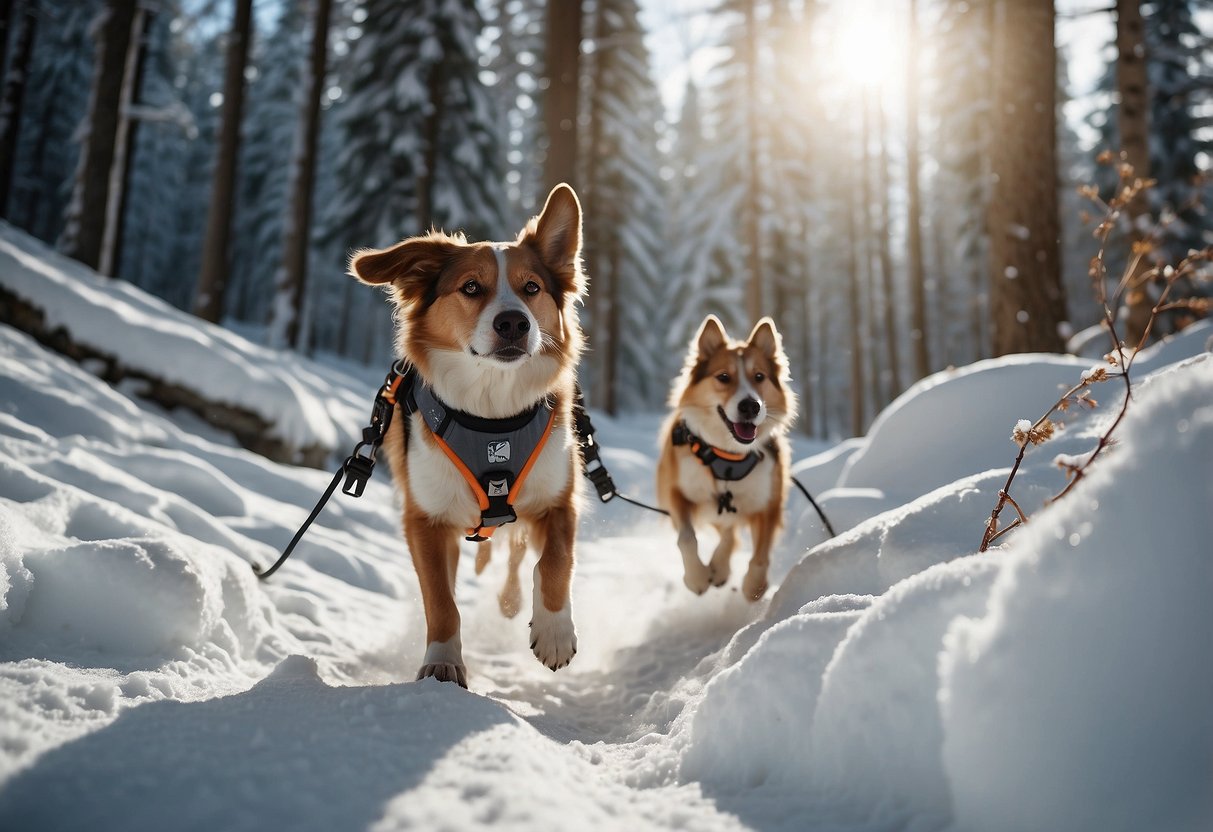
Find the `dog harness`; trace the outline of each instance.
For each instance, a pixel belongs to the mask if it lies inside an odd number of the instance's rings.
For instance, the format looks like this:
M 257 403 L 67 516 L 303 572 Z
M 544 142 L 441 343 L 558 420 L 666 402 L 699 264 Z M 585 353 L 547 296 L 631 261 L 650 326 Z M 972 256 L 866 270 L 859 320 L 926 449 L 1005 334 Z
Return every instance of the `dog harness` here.
M 747 477 L 765 456 L 762 451 L 754 450 L 744 454 L 738 454 L 714 447 L 690 431 L 684 420 L 675 425 L 672 434 L 672 444 L 676 446 L 686 446 L 708 469 L 716 481 L 735 482 Z M 718 502 L 718 514 L 737 512 L 732 503 L 733 493 L 727 488 L 717 494 Z M 774 445 L 768 445 L 768 449 L 774 451 Z
M 502 419 L 486 419 L 451 408 L 440 400 L 430 386 L 416 382 L 414 373 L 414 381 L 405 394 L 397 399 L 406 418 L 418 412 L 429 429 L 436 443 L 468 483 L 480 507 L 480 523 L 474 528 L 468 529 L 466 539 L 473 541 L 488 541 L 497 527 L 518 520 L 514 507 L 525 482 L 553 430 L 556 412 L 551 401 L 546 398 L 519 414 Z

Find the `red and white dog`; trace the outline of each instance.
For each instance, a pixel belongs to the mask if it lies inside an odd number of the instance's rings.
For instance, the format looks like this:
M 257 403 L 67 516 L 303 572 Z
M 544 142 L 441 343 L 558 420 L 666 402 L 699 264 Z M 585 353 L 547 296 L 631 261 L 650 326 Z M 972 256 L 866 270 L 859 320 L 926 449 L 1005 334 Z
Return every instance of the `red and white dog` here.
M 433 231 L 382 250 L 360 250 L 351 258 L 350 273 L 365 283 L 389 286 L 398 310 L 397 348 L 418 374 L 412 408 L 400 402 L 382 447 L 403 496 L 403 527 L 424 600 L 428 644 L 418 676 L 466 684 L 458 611 L 454 595 L 460 538 L 486 538 L 504 513 L 515 515 L 540 556 L 534 571 L 531 647 L 538 659 L 554 671 L 573 659 L 577 643 L 570 600 L 581 463 L 572 417 L 576 365 L 583 345 L 575 305 L 587 286 L 580 264 L 581 208 L 572 188 L 562 184 L 553 189 L 540 215 L 532 219 L 512 243 L 468 243 L 463 237 Z
M 762 318 L 744 342 L 730 340 L 720 320 L 709 314 L 692 341 L 685 365 L 671 392 L 670 403 L 674 410 L 664 425 L 657 477 L 658 501 L 671 515 L 684 565 L 684 583 L 697 594 L 728 581 L 737 525 L 749 525 L 753 541 L 753 553 L 742 584 L 743 595 L 754 602 L 766 593 L 770 551 L 781 525 L 790 481 L 790 449 L 786 434 L 796 416 L 797 400 L 789 385 L 789 371 L 780 336 L 770 318 Z M 695 525 L 712 525 L 720 534 L 719 543 L 706 566 L 699 556 Z

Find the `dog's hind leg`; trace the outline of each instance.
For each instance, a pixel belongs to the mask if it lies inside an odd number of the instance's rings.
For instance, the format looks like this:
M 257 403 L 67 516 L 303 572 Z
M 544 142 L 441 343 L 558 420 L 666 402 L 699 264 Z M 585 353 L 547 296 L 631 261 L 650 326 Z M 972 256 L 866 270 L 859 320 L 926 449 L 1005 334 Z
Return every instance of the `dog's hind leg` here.
M 454 681 L 462 687 L 467 687 L 466 668 L 461 655 L 460 617 L 454 598 L 455 572 L 459 556 L 458 531 L 452 527 L 431 525 L 427 517 L 406 515 L 405 524 L 407 541 L 419 581 L 426 619 L 426 652 L 416 678 L 434 677 L 440 681 Z
M 525 530 L 519 529 L 511 532 L 509 536 L 509 543 L 510 549 L 507 575 L 505 583 L 498 597 L 499 605 L 502 615 L 508 618 L 513 618 L 519 612 L 521 604 L 521 591 L 519 575 L 519 569 L 527 550 L 527 536 Z
M 734 526 L 719 527 L 720 539 L 713 553 L 708 568 L 711 585 L 717 587 L 722 586 L 728 581 L 730 574 L 730 559 L 734 549 L 736 538 Z
M 531 648 L 540 662 L 554 671 L 568 664 L 576 653 L 577 640 L 571 613 L 570 587 L 574 561 L 574 541 L 577 522 L 576 511 L 570 504 L 551 510 L 533 525 L 536 548 L 540 549 L 540 557 L 534 571 L 533 604 L 530 626 Z
M 475 575 L 481 575 L 490 562 L 492 551 L 492 540 L 484 540 L 478 544 L 474 567 Z

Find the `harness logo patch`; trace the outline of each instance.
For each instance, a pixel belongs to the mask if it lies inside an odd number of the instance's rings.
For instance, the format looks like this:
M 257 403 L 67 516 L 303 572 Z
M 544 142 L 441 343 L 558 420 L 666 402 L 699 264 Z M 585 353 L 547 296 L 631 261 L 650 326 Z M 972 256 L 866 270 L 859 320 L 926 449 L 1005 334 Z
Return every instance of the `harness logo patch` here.
M 493 464 L 504 463 L 510 461 L 510 442 L 506 440 L 501 441 L 489 442 L 487 446 L 488 462 Z
M 508 491 L 507 482 L 504 478 L 499 480 L 488 480 L 487 496 L 491 497 L 496 496 L 508 496 Z

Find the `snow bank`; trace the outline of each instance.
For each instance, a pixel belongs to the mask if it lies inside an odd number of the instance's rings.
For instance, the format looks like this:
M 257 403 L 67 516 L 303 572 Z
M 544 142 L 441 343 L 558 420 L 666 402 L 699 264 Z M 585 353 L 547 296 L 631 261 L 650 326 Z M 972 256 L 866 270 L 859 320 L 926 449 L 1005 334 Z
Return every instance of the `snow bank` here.
M 870 428 L 866 444 L 849 458 L 837 484 L 850 488 L 871 488 L 900 503 L 974 473 L 1008 464 L 1006 439 L 1017 419 L 1036 419 L 1059 395 L 1079 380 L 1081 372 L 1092 365 L 1089 359 L 1048 355 L 1016 355 L 982 361 L 960 369 L 940 372 L 916 383 L 881 413 Z M 1209 351 L 1213 322 L 1203 322 L 1143 351 L 1134 366 L 1135 378 L 1182 359 Z M 1106 408 L 1113 407 L 1123 388 L 1117 389 L 1114 382 L 1096 388 L 1096 397 Z M 1064 417 L 1071 431 L 1093 417 L 1073 409 Z
M 316 447 L 329 450 L 352 446 L 367 415 L 375 383 L 364 374 L 352 378 L 288 351 L 272 350 L 250 342 L 227 329 L 206 323 L 146 293 L 127 282 L 107 278 L 53 251 L 41 242 L 0 221 L 0 281 L 5 289 L 44 312 L 48 328 L 64 327 L 74 341 L 104 355 L 120 359 L 122 365 L 144 376 L 189 389 L 208 401 L 230 405 L 254 413 L 270 425 L 268 434 L 297 449 Z M 389 346 L 385 344 L 385 372 Z
M 940 691 L 946 730 L 944 753 L 961 829 L 1213 829 L 1213 624 L 1213 559 L 1209 558 L 1213 527 L 1213 360 L 1165 371 L 1141 392 L 1122 427 L 1120 445 L 1070 496 L 1036 519 L 995 556 L 1004 564 L 983 617 L 957 619 L 948 636 Z
M 809 813 L 822 828 L 1004 830 L 1208 829 L 1213 822 L 1213 666 L 1207 660 L 1213 644 L 1213 569 L 1208 542 L 1213 536 L 1213 360 L 1201 356 L 1142 379 L 1115 448 L 1067 498 L 1033 516 L 1029 526 L 986 555 L 971 555 L 1005 470 L 972 475 L 876 517 L 809 553 L 789 572 L 763 617 L 739 631 L 721 655 L 717 671 L 674 733 L 681 749 L 679 777 L 698 781 L 730 810 L 762 803 L 762 826 L 792 829 Z M 1016 483 L 1016 494 L 1044 500 L 1042 473 L 1052 455 L 1044 449 Z M 1093 442 L 1106 411 L 1070 443 Z

